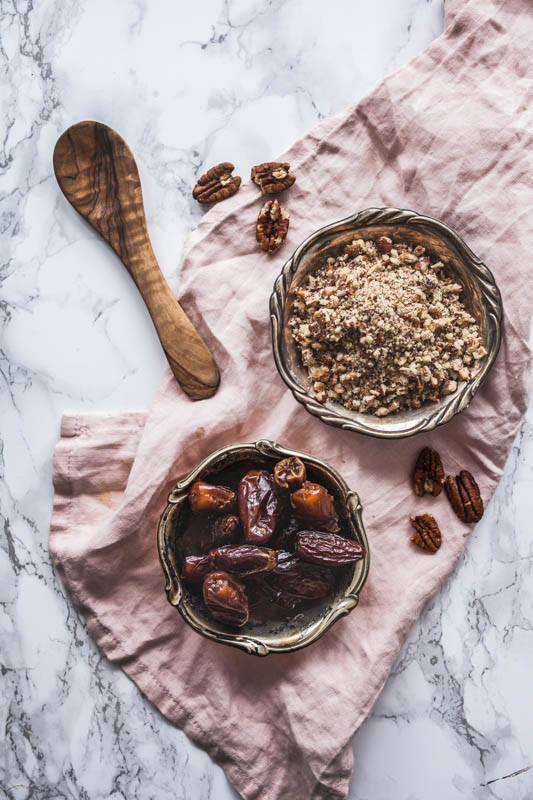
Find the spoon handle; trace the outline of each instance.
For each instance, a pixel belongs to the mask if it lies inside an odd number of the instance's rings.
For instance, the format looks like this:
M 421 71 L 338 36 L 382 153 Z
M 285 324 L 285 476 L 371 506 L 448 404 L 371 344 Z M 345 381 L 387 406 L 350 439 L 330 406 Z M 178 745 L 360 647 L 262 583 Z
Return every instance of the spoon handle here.
M 184 391 L 194 400 L 204 399 L 213 395 L 219 385 L 219 372 L 213 357 L 192 323 L 172 293 L 161 272 L 152 248 L 146 224 L 139 173 L 131 150 L 116 131 L 98 122 L 87 121 L 71 126 L 59 138 L 54 151 L 54 168 L 59 185 L 69 202 L 110 245 L 125 265 L 136 284 L 148 309 L 172 371 Z

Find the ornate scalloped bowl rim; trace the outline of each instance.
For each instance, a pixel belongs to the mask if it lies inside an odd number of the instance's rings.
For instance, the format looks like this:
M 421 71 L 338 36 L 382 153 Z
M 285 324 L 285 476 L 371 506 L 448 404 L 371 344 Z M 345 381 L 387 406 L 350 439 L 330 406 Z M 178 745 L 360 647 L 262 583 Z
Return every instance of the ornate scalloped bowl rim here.
M 273 353 L 278 372 L 297 400 L 314 416 L 331 425 L 377 438 L 390 439 L 403 438 L 425 431 L 429 431 L 449 421 L 468 407 L 477 391 L 487 376 L 498 354 L 501 345 L 503 309 L 501 295 L 491 271 L 470 249 L 458 234 L 441 221 L 409 210 L 388 207 L 384 208 L 369 208 L 319 229 L 304 240 L 284 265 L 280 274 L 276 280 L 270 300 L 270 311 Z M 486 306 L 491 335 L 491 345 L 484 364 L 476 375 L 466 383 L 460 391 L 450 397 L 449 402 L 426 416 L 418 417 L 411 426 L 392 431 L 372 426 L 370 414 L 368 423 L 318 403 L 306 387 L 299 384 L 290 373 L 285 364 L 282 353 L 283 315 L 292 280 L 302 256 L 309 247 L 319 239 L 349 226 L 363 227 L 373 224 L 399 224 L 414 228 L 429 227 L 451 241 L 478 285 Z
M 157 550 L 165 578 L 165 589 L 169 603 L 175 606 L 187 624 L 203 636 L 220 643 L 239 648 L 252 655 L 265 656 L 271 653 L 286 653 L 296 651 L 315 642 L 341 617 L 351 612 L 358 605 L 360 592 L 368 576 L 370 557 L 367 538 L 362 519 L 362 507 L 358 494 L 348 487 L 341 475 L 329 464 L 312 455 L 284 447 L 272 441 L 263 439 L 253 443 L 237 443 L 219 449 L 208 456 L 182 480 L 178 481 L 168 495 L 167 503 L 160 517 L 157 528 Z M 179 576 L 166 557 L 165 534 L 176 510 L 186 496 L 192 483 L 214 463 L 227 454 L 256 454 L 277 459 L 296 455 L 307 463 L 326 471 L 336 484 L 345 502 L 350 520 L 366 550 L 362 571 L 359 577 L 354 576 L 343 594 L 337 597 L 323 616 L 299 632 L 285 637 L 280 644 L 267 643 L 260 638 L 238 633 L 224 633 L 213 629 L 192 615 L 184 601 L 184 597 Z

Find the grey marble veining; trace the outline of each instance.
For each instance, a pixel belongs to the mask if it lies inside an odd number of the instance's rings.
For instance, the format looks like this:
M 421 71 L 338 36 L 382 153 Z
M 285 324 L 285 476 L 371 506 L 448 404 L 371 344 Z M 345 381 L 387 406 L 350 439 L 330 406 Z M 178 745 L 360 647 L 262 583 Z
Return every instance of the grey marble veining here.
M 0 4 L 0 55 L 2 62 L 0 182 L 1 279 L 0 408 L 2 443 L 0 582 L 0 798 L 77 798 L 223 800 L 236 797 L 220 769 L 144 700 L 134 685 L 99 654 L 52 572 L 46 543 L 51 504 L 51 458 L 63 410 L 145 408 L 150 404 L 165 362 L 149 318 L 124 268 L 63 200 L 52 175 L 51 154 L 58 135 L 72 122 L 91 117 L 112 125 L 128 140 L 139 162 L 152 241 L 164 272 L 175 290 L 183 241 L 203 214 L 189 194 L 203 167 L 230 158 L 246 177 L 252 164 L 276 156 L 313 125 L 363 96 L 380 78 L 417 54 L 443 29 L 443 0 L 332 0 L 327 4 L 305 0 L 206 0 L 195 5 L 167 0 L 90 0 L 4 0 Z M 495 496 L 453 575 L 416 624 L 373 711 L 354 739 L 355 769 L 349 800 L 400 800 L 525 799 L 533 797 L 533 741 L 531 677 L 533 658 L 533 588 L 531 536 L 533 460 L 533 416 L 524 421 Z

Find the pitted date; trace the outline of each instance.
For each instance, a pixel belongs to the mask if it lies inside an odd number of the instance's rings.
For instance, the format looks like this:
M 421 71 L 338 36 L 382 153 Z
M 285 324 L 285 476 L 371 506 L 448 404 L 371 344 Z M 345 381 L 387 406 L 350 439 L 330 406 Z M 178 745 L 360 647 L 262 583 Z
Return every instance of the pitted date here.
M 298 531 L 302 529 L 302 523 L 293 516 L 292 515 L 281 521 L 269 545 L 278 550 L 293 550 L 295 536 Z
M 223 571 L 216 571 L 208 574 L 205 578 L 203 584 L 203 596 L 205 604 L 213 617 L 217 620 L 225 624 L 236 627 L 242 627 L 249 619 L 248 601 L 243 584 L 233 576 Z
M 329 567 L 336 567 L 351 563 L 364 557 L 365 553 L 363 546 L 354 541 L 332 533 L 309 531 L 301 531 L 296 535 L 295 544 L 295 553 L 304 560 L 319 565 Z
M 229 544 L 235 543 L 241 536 L 241 528 L 239 516 L 232 514 L 230 515 L 218 516 L 211 520 L 206 530 L 202 534 L 200 538 L 200 545 L 203 552 L 208 551 L 214 548 Z
M 262 597 L 282 608 L 286 610 L 292 610 L 301 605 L 304 601 L 302 598 L 292 595 L 276 586 L 268 576 L 265 580 L 259 582 L 256 591 L 261 592 Z
M 211 550 L 209 554 L 212 563 L 216 569 L 223 570 L 241 576 L 245 576 L 269 572 L 276 568 L 277 558 L 275 550 L 255 545 L 243 544 L 228 545 Z
M 333 498 L 322 485 L 306 481 L 301 488 L 291 494 L 290 502 L 297 518 L 319 530 L 332 532 L 338 529 L 338 521 Z
M 330 593 L 334 584 L 333 574 L 328 570 L 302 561 L 298 558 L 289 554 L 285 559 L 278 559 L 278 564 L 271 574 L 275 587 L 290 595 L 306 600 L 312 600 L 324 597 Z
M 264 470 L 252 469 L 243 476 L 238 485 L 238 509 L 244 533 L 244 538 L 247 543 L 262 545 L 267 543 L 272 537 L 275 531 L 281 515 L 281 501 L 275 489 L 272 476 Z
M 201 481 L 197 481 L 190 488 L 188 497 L 191 509 L 195 513 L 229 513 L 234 509 L 235 501 L 235 492 L 231 489 L 227 487 L 214 485 Z
M 208 555 L 203 556 L 187 556 L 183 559 L 181 576 L 183 580 L 192 585 L 200 585 L 208 573 L 213 570 L 213 566 L 211 560 Z
M 274 483 L 282 495 L 286 495 L 290 492 L 300 489 L 303 484 L 306 480 L 306 468 L 302 461 L 297 457 L 289 457 L 278 462 L 274 468 Z

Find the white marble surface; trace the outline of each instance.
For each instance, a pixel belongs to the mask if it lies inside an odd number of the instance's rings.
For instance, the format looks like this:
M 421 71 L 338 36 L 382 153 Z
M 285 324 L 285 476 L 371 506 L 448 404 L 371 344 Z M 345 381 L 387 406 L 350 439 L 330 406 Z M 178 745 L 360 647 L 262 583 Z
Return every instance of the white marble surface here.
M 230 158 L 246 177 L 251 164 L 276 156 L 316 122 L 361 97 L 387 73 L 422 50 L 442 29 L 444 0 L 271 0 L 207 0 L 194 4 L 176 0 L 41 0 L 4 0 L 0 5 L 2 136 L 0 200 L 2 342 L 0 347 L 2 456 L 5 478 L 0 488 L 3 534 L 0 552 L 0 731 L 0 798 L 175 798 L 179 800 L 228 800 L 236 797 L 220 769 L 146 702 L 133 684 L 102 658 L 67 600 L 50 564 L 47 541 L 51 502 L 51 459 L 63 410 L 145 408 L 152 398 L 165 362 L 146 312 L 124 268 L 62 199 L 52 174 L 51 155 L 56 138 L 67 125 L 84 118 L 100 119 L 121 131 L 139 160 L 154 250 L 175 290 L 183 240 L 203 213 L 189 195 L 199 168 Z M 444 800 L 533 798 L 533 741 L 531 675 L 533 659 L 533 587 L 531 537 L 533 458 L 532 414 L 522 424 L 502 481 L 457 570 L 417 623 L 370 718 L 354 738 L 356 765 L 350 800 Z

